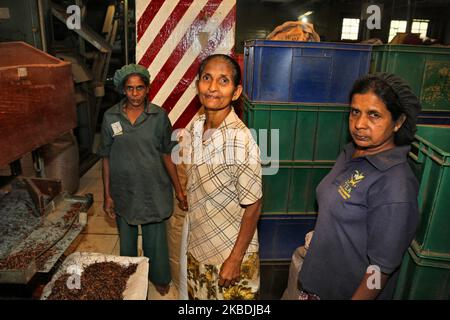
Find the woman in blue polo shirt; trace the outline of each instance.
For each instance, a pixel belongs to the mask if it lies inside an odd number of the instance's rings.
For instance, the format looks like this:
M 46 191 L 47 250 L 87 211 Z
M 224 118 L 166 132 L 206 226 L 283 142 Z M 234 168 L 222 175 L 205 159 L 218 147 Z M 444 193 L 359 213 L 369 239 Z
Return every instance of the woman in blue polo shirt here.
M 392 299 L 402 258 L 414 236 L 418 223 L 419 216 L 417 199 L 418 193 L 418 183 L 407 162 L 407 157 L 416 129 L 416 117 L 421 108 L 418 98 L 401 78 L 391 74 L 380 73 L 366 76 L 356 82 L 350 94 L 351 108 L 349 119 L 349 129 L 353 141 L 347 145 L 338 158 L 331 172 L 321 181 L 316 190 L 319 207 L 319 212 L 313 238 L 299 275 L 300 299 Z

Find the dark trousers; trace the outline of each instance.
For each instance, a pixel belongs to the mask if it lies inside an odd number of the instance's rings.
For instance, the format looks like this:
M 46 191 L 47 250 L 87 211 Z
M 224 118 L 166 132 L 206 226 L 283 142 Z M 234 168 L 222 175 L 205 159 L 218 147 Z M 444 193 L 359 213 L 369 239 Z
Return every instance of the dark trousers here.
M 142 236 L 142 241 L 143 253 L 145 257 L 149 258 L 149 262 L 150 266 L 149 271 L 149 278 L 152 283 L 160 285 L 166 285 L 170 283 L 171 279 L 166 230 L 166 221 L 158 223 L 141 224 Z M 137 246 L 138 242 L 138 225 L 129 225 L 126 220 L 117 215 L 116 220 L 119 232 L 120 242 L 120 255 L 135 257 L 138 255 L 138 250 Z

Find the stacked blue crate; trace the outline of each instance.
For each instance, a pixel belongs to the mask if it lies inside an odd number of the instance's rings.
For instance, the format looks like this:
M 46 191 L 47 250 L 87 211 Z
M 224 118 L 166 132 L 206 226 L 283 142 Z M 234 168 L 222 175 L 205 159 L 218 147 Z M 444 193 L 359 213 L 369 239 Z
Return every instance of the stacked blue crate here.
M 290 114 L 282 111 L 292 109 L 294 113 L 318 113 L 325 108 L 331 120 L 342 121 L 342 117 L 333 117 L 333 106 L 338 116 L 348 105 L 348 95 L 354 82 L 359 78 L 367 74 L 370 66 L 372 45 L 359 44 L 252 40 L 245 42 L 244 63 L 244 97 L 246 107 L 244 116 L 250 128 L 259 129 L 274 129 L 275 119 L 282 115 Z M 303 197 L 296 194 L 296 182 L 286 176 L 286 169 L 294 175 L 306 168 L 312 170 L 324 170 L 323 159 L 312 159 L 308 161 L 296 157 L 285 161 L 280 159 L 278 164 L 285 169 L 279 171 L 278 176 L 263 177 L 263 186 L 266 190 L 271 189 L 266 183 L 289 184 L 288 194 L 277 194 L 269 195 L 265 192 L 266 201 L 263 201 L 263 212 L 258 228 L 260 243 L 260 257 L 262 261 L 288 261 L 296 248 L 303 244 L 306 233 L 314 228 L 317 212 L 306 212 L 291 211 L 287 205 L 285 210 L 273 210 L 273 204 L 285 198 L 292 202 L 294 197 Z M 268 124 L 264 125 L 248 119 L 259 119 L 269 113 Z M 309 181 L 309 193 L 314 193 L 318 181 Z M 313 140 L 318 136 L 317 130 L 307 130 L 314 135 L 303 138 Z M 297 123 L 294 127 L 301 130 L 306 124 Z M 321 147 L 320 141 L 313 141 L 314 148 Z M 329 161 L 326 167 L 330 169 L 334 161 Z M 280 148 L 287 147 L 282 140 Z M 303 191 L 306 182 L 301 182 Z M 284 126 L 278 130 L 288 130 Z M 293 137 L 299 133 L 292 132 Z M 304 119 L 296 116 L 295 119 Z M 308 127 L 314 124 L 309 123 Z

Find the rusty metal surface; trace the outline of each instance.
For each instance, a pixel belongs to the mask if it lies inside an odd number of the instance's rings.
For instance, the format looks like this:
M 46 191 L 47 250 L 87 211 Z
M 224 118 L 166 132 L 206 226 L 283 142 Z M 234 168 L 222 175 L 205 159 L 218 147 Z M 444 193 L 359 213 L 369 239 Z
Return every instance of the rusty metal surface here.
M 37 206 L 30 211 L 31 196 L 25 197 L 29 191 L 21 179 L 13 182 L 22 193 L 15 197 L 1 197 L 0 228 L 9 228 L 10 232 L 1 234 L 0 259 L 0 283 L 27 283 L 36 272 L 49 272 L 57 261 L 81 231 L 86 223 L 86 215 L 93 202 L 93 198 L 91 194 L 83 196 L 71 196 L 65 192 L 49 198 L 43 212 L 39 213 Z M 54 186 L 52 181 L 46 182 L 39 178 L 40 190 L 50 193 L 59 188 Z M 14 231 L 19 226 L 27 227 L 19 234 Z M 48 187 L 53 185 L 53 189 L 49 191 Z M 13 204 L 8 203 L 13 199 Z M 28 182 L 33 180 L 28 178 Z
M 2 140 L 0 147 L 0 166 L 6 165 L 41 146 L 49 143 L 62 134 L 68 132 L 77 126 L 74 88 L 70 63 L 62 61 L 35 48 L 23 42 L 0 42 L 0 133 Z
M 36 178 L 23 178 L 23 182 L 25 183 L 26 187 L 36 206 L 40 216 L 43 216 L 46 207 L 50 200 L 54 198 L 61 193 L 62 189 L 61 181 L 59 180 L 46 179 Z

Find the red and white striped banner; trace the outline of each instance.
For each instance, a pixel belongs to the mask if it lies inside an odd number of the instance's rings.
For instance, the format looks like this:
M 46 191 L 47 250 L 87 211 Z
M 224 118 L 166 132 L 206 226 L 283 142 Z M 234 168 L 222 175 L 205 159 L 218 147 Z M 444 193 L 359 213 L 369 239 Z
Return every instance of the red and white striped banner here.
M 136 0 L 136 37 L 136 62 L 148 68 L 151 76 L 151 85 L 149 97 L 152 102 L 166 109 L 174 128 L 182 128 L 188 125 L 199 109 L 200 104 L 196 95 L 195 81 L 199 65 L 204 58 L 215 53 L 233 54 L 235 39 L 236 0 Z

